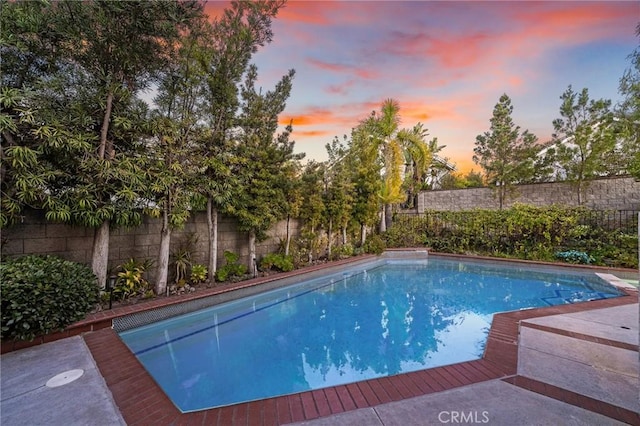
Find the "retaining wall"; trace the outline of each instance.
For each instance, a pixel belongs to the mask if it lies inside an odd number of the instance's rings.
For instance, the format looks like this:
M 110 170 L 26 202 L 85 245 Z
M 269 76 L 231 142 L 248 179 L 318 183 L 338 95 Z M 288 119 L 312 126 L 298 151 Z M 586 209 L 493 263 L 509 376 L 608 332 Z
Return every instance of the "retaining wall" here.
M 3 257 L 31 254 L 47 254 L 60 256 L 66 259 L 90 265 L 91 261 L 94 229 L 47 222 L 42 211 L 28 210 L 24 214 L 22 223 L 3 229 L 1 237 L 2 243 L 1 251 Z M 122 228 L 110 229 L 109 270 L 132 258 L 138 260 L 151 259 L 155 261 L 159 251 L 161 224 L 159 219 L 145 217 L 142 224 L 135 228 Z M 171 250 L 173 251 L 186 242 L 190 234 L 194 234 L 198 239 L 191 249 L 192 262 L 204 264 L 208 264 L 208 227 L 205 213 L 199 212 L 192 216 L 184 228 L 172 231 Z M 224 250 L 229 250 L 240 255 L 240 262 L 247 264 L 249 259 L 248 234 L 238 231 L 235 219 L 221 216 L 218 223 L 218 266 L 224 264 Z M 265 254 L 278 251 L 280 243 L 286 236 L 286 221 L 281 221 L 269 231 L 267 240 L 256 244 L 257 258 Z M 298 234 L 298 221 L 291 220 L 290 231 L 294 237 Z M 148 277 L 154 277 L 153 269 L 148 272 Z
M 640 210 L 640 182 L 631 177 L 621 177 L 592 180 L 587 183 L 583 206 L 599 210 Z M 490 188 L 471 188 L 465 189 L 434 191 L 424 191 L 418 194 L 418 214 L 428 210 L 450 211 L 469 210 L 476 208 L 487 209 L 499 209 L 499 203 L 494 191 Z M 577 192 L 574 186 L 566 182 L 556 182 L 525 185 L 518 185 L 506 201 L 504 207 L 508 208 L 516 202 L 540 206 L 556 204 L 572 206 L 578 206 Z

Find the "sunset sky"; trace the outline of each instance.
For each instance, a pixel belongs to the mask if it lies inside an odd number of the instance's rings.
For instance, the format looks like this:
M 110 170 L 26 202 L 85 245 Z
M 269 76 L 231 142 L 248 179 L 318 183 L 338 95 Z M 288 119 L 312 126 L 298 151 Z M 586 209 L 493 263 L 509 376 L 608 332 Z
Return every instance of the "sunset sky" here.
M 532 132 L 542 141 L 549 140 L 553 131 L 552 120 L 559 117 L 560 96 L 570 83 L 577 90 L 587 87 L 592 99 L 605 98 L 618 102 L 618 80 L 630 64 L 628 56 L 639 43 L 634 29 L 640 20 L 640 2 L 591 2 L 559 1 L 553 2 L 497 1 L 493 2 L 417 1 L 290 1 L 273 22 L 274 41 L 260 50 L 254 58 L 264 90 L 269 90 L 290 67 L 296 70 L 292 93 L 280 121 L 285 125 L 292 119 L 297 152 L 305 152 L 308 158 L 321 161 L 327 158 L 324 145 L 335 137 L 345 135 L 373 110 L 378 110 L 384 98 L 394 98 L 400 103 L 402 127 L 410 127 L 421 121 L 445 148 L 440 153 L 457 165 L 460 171 L 481 170 L 471 161 L 476 136 L 488 130 L 493 109 L 501 94 L 506 93 L 512 100 L 515 124 Z M 211 1 L 206 10 L 218 10 L 224 4 Z

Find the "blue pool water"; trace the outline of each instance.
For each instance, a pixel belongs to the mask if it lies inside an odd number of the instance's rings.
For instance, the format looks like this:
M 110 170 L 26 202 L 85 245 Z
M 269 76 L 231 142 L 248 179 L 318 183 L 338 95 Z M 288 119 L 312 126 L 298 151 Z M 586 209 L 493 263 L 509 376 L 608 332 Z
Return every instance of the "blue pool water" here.
M 369 265 L 367 269 L 342 272 L 170 319 L 120 333 L 120 336 L 178 408 L 185 412 L 293 393 L 481 358 L 493 313 L 620 296 L 618 291 L 593 274 L 562 273 L 434 259 L 426 261 L 391 261 Z

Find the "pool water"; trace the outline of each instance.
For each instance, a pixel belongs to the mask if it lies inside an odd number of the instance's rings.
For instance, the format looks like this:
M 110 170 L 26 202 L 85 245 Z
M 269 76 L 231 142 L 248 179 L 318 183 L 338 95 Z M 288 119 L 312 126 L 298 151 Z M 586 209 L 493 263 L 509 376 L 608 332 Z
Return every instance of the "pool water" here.
M 594 274 L 556 273 L 527 269 L 432 259 L 426 261 L 393 261 L 379 262 L 364 269 L 346 271 L 122 332 L 120 336 L 178 408 L 186 412 L 300 392 L 476 359 L 482 356 L 493 313 L 620 296 L 619 292 Z

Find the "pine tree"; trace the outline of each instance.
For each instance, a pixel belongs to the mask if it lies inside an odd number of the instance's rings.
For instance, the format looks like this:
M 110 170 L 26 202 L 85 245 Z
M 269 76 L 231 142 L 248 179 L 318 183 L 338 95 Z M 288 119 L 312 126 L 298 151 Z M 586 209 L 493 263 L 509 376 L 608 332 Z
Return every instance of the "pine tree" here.
M 238 219 L 238 229 L 249 234 L 249 271 L 256 275 L 256 240 L 266 239 L 266 231 L 279 220 L 285 217 L 286 198 L 283 181 L 289 178 L 288 170 L 290 162 L 301 160 L 302 155 L 293 153 L 294 142 L 289 140 L 292 129 L 289 124 L 282 133 L 276 134 L 279 114 L 284 110 L 290 93 L 295 72 L 292 70 L 279 81 L 274 89 L 263 94 L 261 89 L 256 88 L 257 70 L 256 65 L 251 65 L 241 89 L 242 111 L 238 119 L 238 131 L 234 137 L 235 147 L 235 154 L 238 160 L 238 166 L 233 172 L 240 182 L 241 190 L 233 197 L 230 213 Z
M 595 100 L 590 100 L 587 87 L 577 94 L 570 85 L 567 90 L 561 95 L 560 118 L 554 120 L 553 124 L 555 132 L 553 136 L 558 164 L 563 171 L 566 179 L 575 185 L 579 205 L 584 202 L 584 194 L 589 178 L 608 173 L 611 164 L 606 157 L 615 150 L 616 140 L 614 129 L 611 125 L 613 119 L 613 115 L 610 109 L 611 101 L 603 99 Z
M 504 93 L 494 108 L 489 131 L 476 137 L 473 160 L 483 168 L 487 183 L 495 186 L 500 210 L 504 205 L 508 194 L 513 188 L 514 184 L 525 182 L 531 179 L 534 173 L 534 162 L 537 138 L 526 130 L 520 133 L 520 127 L 515 125 L 511 116 L 513 109 L 510 98 Z

